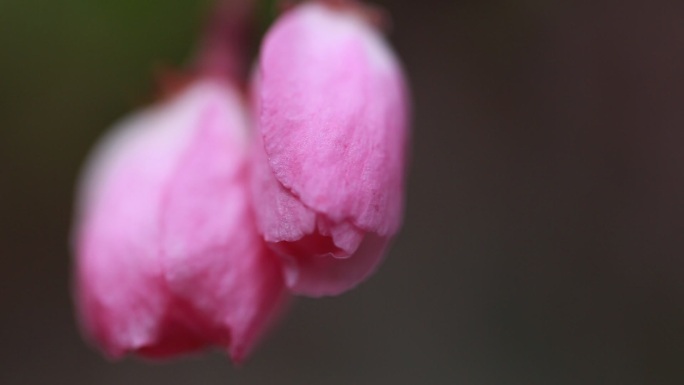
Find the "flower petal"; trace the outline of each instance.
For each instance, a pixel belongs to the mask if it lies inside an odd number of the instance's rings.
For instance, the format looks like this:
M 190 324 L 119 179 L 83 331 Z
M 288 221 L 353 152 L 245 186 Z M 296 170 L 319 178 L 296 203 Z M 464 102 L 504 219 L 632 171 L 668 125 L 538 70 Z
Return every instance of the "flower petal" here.
M 84 179 L 77 231 L 77 297 L 85 330 L 110 354 L 117 357 L 131 350 L 143 356 L 156 358 L 185 353 L 213 343 L 228 347 L 234 360 L 243 359 L 280 304 L 284 287 L 279 261 L 268 250 L 258 234 L 249 205 L 247 179 L 248 134 L 244 108 L 235 93 L 222 83 L 206 81 L 197 83 L 175 98 L 125 121 L 96 153 L 91 168 Z
M 307 234 L 312 233 L 316 227 L 316 213 L 304 205 L 286 189 L 274 176 L 264 152 L 262 139 L 257 137 L 254 143 L 251 173 L 251 191 L 254 198 L 254 208 L 259 229 L 267 242 L 274 243 L 284 241 L 290 242 L 299 240 Z
M 170 291 L 192 307 L 194 320 L 201 316 L 205 324 L 194 324 L 209 343 L 219 343 L 229 348 L 233 359 L 239 362 L 246 356 L 283 300 L 284 285 L 277 257 L 268 250 L 257 232 L 250 206 L 251 202 L 247 187 L 247 143 L 243 138 L 248 129 L 244 109 L 234 93 L 218 92 L 203 107 L 196 134 L 181 160 L 166 197 L 163 216 L 166 277 Z
M 298 256 L 283 256 L 285 264 L 286 280 L 288 287 L 296 294 L 316 297 L 337 295 L 353 288 L 373 273 L 382 260 L 390 239 L 372 234 L 368 234 L 361 243 L 355 254 L 348 258 L 342 259 L 331 256 L 302 255 Z
M 319 3 L 308 3 L 285 14 L 269 32 L 262 47 L 257 90 L 260 106 L 259 123 L 269 163 L 278 181 L 306 206 L 338 223 L 349 220 L 358 228 L 385 236 L 394 234 L 400 225 L 402 213 L 408 105 L 403 74 L 396 59 L 378 33 L 352 13 L 335 10 Z
M 283 258 L 288 287 L 296 294 L 316 296 L 338 294 L 355 286 L 368 276 L 380 260 L 385 248 L 386 237 L 382 237 L 382 247 L 369 240 L 381 238 L 372 234 L 368 235 L 348 222 L 335 223 L 316 213 L 304 205 L 285 188 L 274 176 L 270 169 L 261 143 L 258 139 L 254 149 L 252 168 L 252 193 L 255 198 L 254 207 L 260 231 L 273 250 Z M 365 246 L 362 251 L 360 245 Z
M 75 239 L 77 266 L 76 288 L 79 310 L 84 328 L 109 354 L 116 357 L 127 352 L 158 345 L 160 336 L 164 334 L 166 314 L 171 301 L 163 281 L 160 244 L 161 236 L 158 220 L 161 212 L 161 193 L 175 167 L 175 161 L 182 150 L 190 123 L 194 118 L 192 108 L 183 108 L 194 101 L 187 97 L 145 111 L 123 121 L 102 142 L 92 156 L 81 185 Z M 179 341 L 170 344 L 177 346 L 192 345 L 182 333 L 175 333 Z

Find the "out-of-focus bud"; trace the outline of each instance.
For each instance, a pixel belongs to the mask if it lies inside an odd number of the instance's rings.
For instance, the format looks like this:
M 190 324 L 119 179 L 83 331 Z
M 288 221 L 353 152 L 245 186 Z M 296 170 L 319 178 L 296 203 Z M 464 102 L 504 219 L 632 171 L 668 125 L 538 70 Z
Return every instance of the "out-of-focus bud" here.
M 236 92 L 222 81 L 198 80 L 173 98 L 136 114 L 120 123 L 94 152 L 81 183 L 78 213 L 73 233 L 77 267 L 75 287 L 80 318 L 87 335 L 113 358 L 131 351 L 145 357 L 160 358 L 196 350 L 208 345 L 218 345 L 228 348 L 232 358 L 238 362 L 245 357 L 281 303 L 284 290 L 280 262 L 266 246 L 256 230 L 247 185 L 247 163 L 250 144 L 245 108 Z
M 258 113 L 258 140 L 252 182 L 258 226 L 265 239 L 286 261 L 287 284 L 295 293 L 313 296 L 334 295 L 350 289 L 366 278 L 377 267 L 391 239 L 399 230 L 402 220 L 409 106 L 404 74 L 396 58 L 378 31 L 356 10 L 346 6 L 312 2 L 292 9 L 281 17 L 268 32 L 262 45 L 254 90 Z

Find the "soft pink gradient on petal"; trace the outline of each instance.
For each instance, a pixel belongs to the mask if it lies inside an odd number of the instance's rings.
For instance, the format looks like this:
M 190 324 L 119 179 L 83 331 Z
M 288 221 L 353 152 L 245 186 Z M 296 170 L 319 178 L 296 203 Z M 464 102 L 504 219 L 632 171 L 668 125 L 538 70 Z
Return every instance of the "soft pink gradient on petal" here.
M 378 238 L 374 235 L 368 235 L 347 222 L 333 223 L 305 206 L 276 180 L 268 165 L 261 141 L 257 138 L 254 146 L 252 168 L 252 192 L 254 199 L 257 222 L 266 241 L 270 243 L 271 247 L 283 260 L 287 284 L 294 294 L 306 295 L 315 297 L 339 294 L 354 287 L 369 275 L 381 259 L 385 251 L 384 242 L 382 247 L 367 247 L 362 251 L 359 247 L 365 237 Z
M 380 35 L 356 13 L 318 3 L 307 3 L 288 12 L 277 21 L 268 33 L 262 46 L 260 62 L 252 83 L 257 132 L 252 170 L 252 191 L 259 230 L 270 245 L 284 259 L 287 285 L 295 293 L 314 297 L 339 294 L 356 286 L 375 270 L 402 222 L 408 110 L 406 86 L 400 65 Z
M 283 282 L 277 258 L 265 245 L 257 232 L 250 207 L 250 197 L 246 188 L 248 175 L 246 167 L 248 144 L 246 140 L 247 124 L 244 109 L 234 95 L 219 94 L 205 103 L 195 136 L 180 160 L 180 164 L 165 196 L 163 217 L 166 279 L 171 293 L 189 303 L 206 321 L 208 325 L 200 325 L 208 341 L 228 346 L 234 361 L 241 361 L 249 351 L 283 296 Z
M 191 94 L 168 103 L 152 108 L 127 119 L 113 130 L 94 152 L 82 182 L 79 212 L 80 219 L 76 229 L 77 277 L 77 291 L 82 322 L 89 333 L 111 355 L 117 357 L 130 350 L 137 350 L 157 344 L 164 327 L 164 321 L 170 301 L 162 276 L 161 232 L 158 224 L 161 213 L 161 193 L 174 170 L 175 164 L 188 134 L 186 127 L 191 127 L 196 114 L 193 107 L 196 103 Z M 187 345 L 180 340 L 176 345 Z
M 253 153 L 251 188 L 253 196 L 258 226 L 266 241 L 272 243 L 283 241 L 295 241 L 312 232 L 316 229 L 316 213 L 305 206 L 276 180 L 268 163 L 261 138 L 257 135 L 254 146 Z
M 210 81 L 199 81 L 169 101 L 146 110 L 126 120 L 96 149 L 82 182 L 75 233 L 77 271 L 76 296 L 83 326 L 88 335 L 114 358 L 131 351 L 150 358 L 160 358 L 188 352 L 213 344 L 229 347 L 233 359 L 242 360 L 280 304 L 284 286 L 278 259 L 265 246 L 257 233 L 250 207 L 246 172 L 249 141 L 244 108 L 236 94 L 226 84 Z
M 378 32 L 364 22 L 353 13 L 337 10 L 318 3 L 308 3 L 285 14 L 271 29 L 262 45 L 258 89 L 260 108 L 259 123 L 269 163 L 277 179 L 307 206 L 337 222 L 349 220 L 358 228 L 385 236 L 396 234 L 402 219 L 408 108 L 405 81 L 397 60 Z
M 307 255 L 293 256 L 283 256 L 286 275 L 286 282 L 293 293 L 316 297 L 338 295 L 353 288 L 373 273 L 384 257 L 389 242 L 387 238 L 369 234 L 364 239 L 354 255 L 348 258 L 342 259 L 326 256 Z

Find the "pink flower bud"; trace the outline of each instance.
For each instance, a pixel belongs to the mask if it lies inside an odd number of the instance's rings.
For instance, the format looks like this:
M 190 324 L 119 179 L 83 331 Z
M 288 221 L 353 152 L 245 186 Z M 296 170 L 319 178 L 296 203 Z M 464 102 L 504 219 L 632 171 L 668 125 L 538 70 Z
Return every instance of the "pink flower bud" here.
M 82 182 L 78 216 L 74 234 L 77 270 L 76 297 L 82 323 L 88 335 L 110 355 L 116 357 L 130 351 L 146 357 L 163 357 L 196 350 L 208 345 L 219 345 L 228 348 L 233 359 L 239 361 L 245 356 L 281 303 L 284 289 L 279 260 L 266 247 L 256 229 L 247 188 L 247 162 L 250 143 L 244 106 L 235 91 L 222 82 L 205 80 L 196 82 L 172 99 L 138 113 L 122 122 L 96 150 Z
M 258 226 L 265 239 L 287 262 L 287 284 L 296 293 L 314 296 L 338 294 L 351 288 L 366 278 L 378 265 L 390 240 L 398 231 L 402 221 L 405 160 L 408 135 L 408 100 L 404 76 L 397 59 L 380 34 L 355 11 L 319 3 L 307 3 L 288 12 L 278 20 L 268 33 L 262 46 L 255 89 L 260 137 L 253 174 L 253 188 Z

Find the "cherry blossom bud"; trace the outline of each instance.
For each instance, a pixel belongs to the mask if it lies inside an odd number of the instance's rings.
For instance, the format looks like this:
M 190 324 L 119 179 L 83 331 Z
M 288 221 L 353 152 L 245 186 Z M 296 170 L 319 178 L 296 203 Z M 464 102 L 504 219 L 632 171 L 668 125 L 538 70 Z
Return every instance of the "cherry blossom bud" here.
M 82 181 L 74 237 L 77 271 L 75 289 L 81 322 L 88 336 L 113 358 L 131 352 L 147 357 L 159 358 L 197 350 L 210 344 L 228 348 L 232 358 L 238 362 L 245 357 L 281 303 L 284 287 L 279 259 L 269 250 L 256 230 L 247 185 L 248 152 L 250 145 L 245 109 L 237 93 L 224 82 L 206 79 L 197 81 L 171 99 L 133 115 L 118 125 L 94 152 Z
M 258 113 L 258 136 L 252 182 L 258 226 L 265 239 L 286 261 L 287 284 L 295 293 L 313 296 L 334 295 L 350 289 L 365 279 L 379 264 L 391 239 L 401 227 L 403 207 L 409 108 L 406 83 L 400 64 L 381 35 L 356 8 L 313 2 L 299 6 L 285 13 L 269 30 L 262 45 L 254 90 Z

